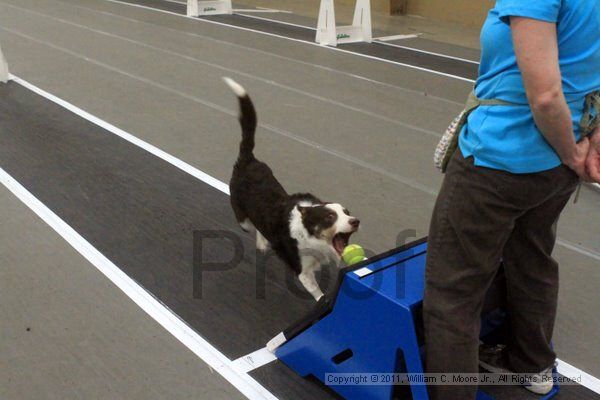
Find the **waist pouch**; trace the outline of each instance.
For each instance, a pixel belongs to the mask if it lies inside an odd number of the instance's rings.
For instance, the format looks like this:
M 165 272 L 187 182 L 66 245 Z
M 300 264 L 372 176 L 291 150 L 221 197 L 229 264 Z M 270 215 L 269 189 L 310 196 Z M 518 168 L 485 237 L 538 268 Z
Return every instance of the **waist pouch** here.
M 434 157 L 434 165 L 444 174 L 448 164 L 458 146 L 459 137 L 460 133 L 467 122 L 469 114 L 480 106 L 509 106 L 517 104 L 497 99 L 478 99 L 473 90 L 468 98 L 463 111 L 453 120 L 444 133 L 435 150 Z M 582 138 L 591 134 L 600 123 L 600 91 L 595 91 L 585 96 L 584 111 L 580 123 L 580 127 Z

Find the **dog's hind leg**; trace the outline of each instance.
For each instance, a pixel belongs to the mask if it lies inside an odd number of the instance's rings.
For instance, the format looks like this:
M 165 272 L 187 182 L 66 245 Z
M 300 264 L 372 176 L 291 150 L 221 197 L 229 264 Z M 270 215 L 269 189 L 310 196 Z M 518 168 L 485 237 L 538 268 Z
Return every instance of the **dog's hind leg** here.
M 259 232 L 261 231 L 256 230 L 256 247 L 259 251 L 264 252 L 266 252 L 269 246 L 269 241 Z
M 299 280 L 305 288 L 315 299 L 317 301 L 324 295 L 320 288 L 317 281 L 315 276 L 315 272 L 319 266 L 319 262 L 313 257 L 302 257 L 302 272 L 298 276 Z

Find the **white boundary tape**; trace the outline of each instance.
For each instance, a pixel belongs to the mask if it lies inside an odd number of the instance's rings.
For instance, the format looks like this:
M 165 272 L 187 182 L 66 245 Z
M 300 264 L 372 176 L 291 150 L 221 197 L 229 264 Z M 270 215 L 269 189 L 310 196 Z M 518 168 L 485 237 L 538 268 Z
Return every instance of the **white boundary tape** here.
M 54 230 L 77 251 L 120 289 L 143 310 L 183 344 L 248 398 L 258 400 L 263 399 L 274 400 L 278 399 L 244 371 L 236 367 L 234 363 L 199 335 L 176 315 L 162 304 L 153 296 L 134 281 L 88 242 L 72 228 L 42 203 L 0 167 L 0 182 Z
M 195 168 L 181 160 L 138 138 L 107 122 L 102 120 L 71 104 L 45 91 L 14 75 L 10 75 L 10 78 L 28 89 L 42 96 L 83 118 L 97 125 L 158 157 L 224 193 L 229 195 L 229 185 Z
M 273 361 L 277 360 L 277 357 L 270 351 L 265 347 L 247 355 L 241 357 L 233 361 L 233 365 L 235 369 L 242 373 L 247 373 L 253 370 L 261 367 Z
M 379 61 L 429 73 L 471 83 L 475 82 L 474 80 L 455 75 L 449 74 L 426 68 L 390 60 L 378 57 L 354 52 L 331 46 L 322 46 L 317 43 L 288 37 L 271 33 L 220 22 L 207 19 L 191 17 L 181 14 L 165 10 L 158 9 L 138 4 L 117 0 L 103 0 L 105 1 L 137 8 L 145 9 L 184 18 L 192 19 L 198 21 L 245 31 L 283 39 L 296 42 L 328 49 L 365 58 Z
M 253 11 L 259 11 L 259 10 L 271 12 L 281 13 L 292 14 L 292 11 L 276 9 L 269 8 L 265 7 L 261 7 L 258 6 L 257 5 L 256 10 L 252 9 Z
M 408 39 L 417 38 L 423 34 L 421 33 L 417 33 L 415 34 L 402 34 L 387 36 L 382 37 L 374 38 L 374 40 L 386 42 L 386 41 L 403 40 Z
M 560 374 L 570 379 L 575 380 L 581 378 L 580 384 L 590 390 L 600 395 L 600 379 L 597 378 L 581 370 L 562 360 L 558 359 L 557 362 L 557 369 Z
M 373 42 L 383 45 L 400 48 L 420 53 L 427 54 L 438 57 L 443 58 L 451 59 L 468 63 L 479 65 L 478 61 L 468 59 L 446 54 L 438 53 L 417 48 L 399 45 L 392 43 L 388 43 L 389 41 L 402 40 L 421 37 L 423 33 L 418 33 L 416 34 L 405 34 L 373 38 Z M 316 29 L 312 27 L 274 19 L 252 15 L 248 15 L 241 13 L 245 17 L 285 25 L 316 31 Z M 246 10 L 238 10 L 241 12 L 246 12 Z M 360 55 L 360 53 L 354 53 L 352 54 Z M 171 0 L 162 0 L 165 1 L 173 1 Z M 233 25 L 227 25 L 234 27 Z
M 480 63 L 477 61 L 472 60 L 459 57 L 442 54 L 424 50 L 420 49 L 416 49 L 411 47 L 399 45 L 398 44 L 390 43 L 383 38 L 379 38 L 374 40 L 379 44 L 403 49 L 431 55 L 438 57 L 455 60 L 471 64 L 479 65 Z M 391 40 L 396 40 L 394 39 L 388 39 Z
M 258 8 L 256 9 L 233 9 L 233 13 L 292 13 L 290 12 L 274 9 Z
M 421 37 L 423 33 L 418 33 L 416 34 L 405 34 L 373 38 L 373 42 L 378 44 L 405 49 L 419 53 L 427 54 L 438 57 L 443 58 L 451 59 L 468 63 L 480 65 L 478 61 L 463 58 L 446 54 L 438 53 L 417 48 L 399 45 L 392 43 L 388 43 L 389 41 L 402 40 Z M 252 15 L 243 14 L 248 10 L 239 10 L 244 17 L 285 25 L 316 31 L 316 29 L 312 27 L 274 19 Z M 360 55 L 360 53 L 354 53 L 352 54 Z M 172 1 L 170 0 L 162 0 L 165 1 Z M 228 25 L 234 27 L 236 26 Z
M 409 181 L 403 180 L 399 177 L 393 176 L 386 171 L 373 168 L 357 160 L 335 152 L 330 152 L 330 153 L 346 160 L 365 167 L 374 170 L 410 186 L 417 188 L 433 195 L 437 195 L 437 192 L 431 191 L 427 188 Z M 198 21 L 213 22 L 213 21 L 188 17 L 184 15 L 136 4 L 115 0 L 104 0 L 109 2 L 140 8 L 185 18 L 189 18 Z M 568 243 L 558 238 L 557 243 L 562 246 L 584 255 L 589 256 L 596 259 L 600 259 L 600 255 L 597 253 L 584 248 L 578 245 Z M 170 159 L 174 157 L 137 138 L 132 136 L 132 143 L 139 141 L 143 144 L 139 147 L 146 148 L 156 148 L 158 153 L 164 153 L 165 160 Z M 176 162 L 172 162 L 173 165 L 184 164 L 183 170 L 187 171 L 191 168 L 195 173 L 188 172 L 193 175 L 196 173 L 204 174 L 204 173 L 175 158 Z M 345 51 L 334 47 L 324 47 L 312 42 L 301 41 L 296 39 L 292 39 L 276 35 L 265 33 L 267 35 L 275 36 L 291 40 L 314 45 L 324 48 L 340 51 Z M 217 24 L 237 29 L 248 30 L 248 29 L 226 24 L 217 23 Z M 461 78 L 461 79 L 473 82 L 475 81 Z M 374 58 L 376 57 L 364 56 L 368 58 Z M 437 73 L 443 75 L 448 75 L 443 73 Z M 318 147 L 322 150 L 325 150 L 320 146 Z M 421 69 L 418 66 L 413 68 Z M 259 33 L 263 33 L 265 32 L 255 31 Z M 348 52 L 355 55 L 357 53 Z M 274 128 L 269 126 L 268 129 Z M 157 154 L 159 157 L 164 158 L 163 157 Z M 380 59 L 380 60 L 387 61 L 387 60 Z M 227 192 L 228 194 L 228 188 L 226 188 Z M 396 64 L 398 63 L 392 62 L 390 62 Z M 307 142 L 302 143 L 309 144 Z M 225 191 L 220 189 L 218 190 Z
M 423 35 L 422 33 L 417 33 L 415 34 L 402 34 L 373 38 L 373 41 L 378 43 L 413 51 L 415 52 L 427 54 L 443 58 L 453 59 L 459 61 L 479 65 L 479 61 L 467 59 L 455 56 L 425 50 L 407 46 L 403 46 L 386 42 L 397 40 L 402 40 L 414 38 L 417 38 Z M 275 23 L 297 27 L 316 31 L 316 28 L 312 27 L 279 20 L 251 15 L 243 15 L 249 18 L 257 19 Z M 245 9 L 234 9 L 235 12 L 247 13 L 258 12 L 261 10 Z M 286 11 L 271 9 L 263 9 L 266 11 L 284 13 L 293 13 L 290 11 Z M 163 1 L 184 4 L 186 4 L 179 1 L 171 0 L 161 0 Z M 259 7 L 257 8 L 261 9 L 263 8 Z M 230 25 L 228 25 L 234 27 L 236 26 Z
M 280 10 L 276 9 L 263 7 L 257 7 L 253 9 L 233 9 L 231 10 L 235 13 L 240 12 L 247 12 L 268 13 L 293 13 L 290 11 Z M 186 5 L 188 4 L 187 1 L 175 0 L 162 0 L 164 1 L 177 4 Z
M 285 85 L 276 82 L 270 79 L 264 78 L 203 60 L 187 55 L 168 50 L 131 39 L 75 23 L 59 18 L 48 16 L 41 13 L 12 5 L 8 5 L 8 7 L 45 18 L 49 18 L 58 22 L 79 28 L 87 30 L 91 32 L 120 40 L 157 51 L 223 71 L 239 75 L 271 85 L 321 101 L 376 118 L 386 122 L 404 127 L 416 132 L 420 132 L 434 137 L 439 138 L 440 134 L 384 116 L 334 100 L 320 96 Z M 0 28 L 34 41 L 36 41 L 45 45 L 52 46 L 50 43 L 36 40 L 36 39 L 13 30 L 0 27 Z M 94 61 L 78 53 L 69 52 L 71 55 L 86 59 L 89 63 Z M 55 48 L 65 51 L 66 49 L 53 46 Z
M 284 25 L 291 26 L 304 29 L 315 31 L 317 30 L 316 28 L 308 26 L 280 20 L 258 16 L 253 15 L 239 14 L 245 17 L 274 23 Z
M 258 54 L 264 55 L 297 64 L 306 66 L 355 79 L 368 82 L 373 84 L 395 90 L 416 95 L 422 95 L 421 91 L 409 89 L 392 84 L 379 81 L 364 76 L 346 72 L 319 64 L 316 64 L 258 49 L 222 40 L 209 36 L 183 30 L 184 31 L 162 26 L 158 28 L 171 32 L 174 32 L 204 40 L 208 40 L 217 43 Z M 65 2 L 64 0 L 54 0 L 60 3 L 70 5 L 71 7 L 86 11 L 110 16 L 119 19 L 130 22 L 158 27 L 158 26 L 145 21 L 120 15 L 106 11 L 101 11 L 83 6 Z M 434 96 L 428 94 L 428 98 L 454 105 L 460 106 L 464 106 L 464 103 Z M 244 14 L 245 17 L 263 19 L 269 21 L 279 21 Z

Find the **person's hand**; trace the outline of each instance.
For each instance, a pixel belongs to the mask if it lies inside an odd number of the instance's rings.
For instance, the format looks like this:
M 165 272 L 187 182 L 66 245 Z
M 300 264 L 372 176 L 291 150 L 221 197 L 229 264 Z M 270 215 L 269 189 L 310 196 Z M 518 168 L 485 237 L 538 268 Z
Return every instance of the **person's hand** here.
M 565 157 L 562 161 L 566 165 L 574 171 L 582 180 L 587 182 L 592 180 L 588 173 L 586 169 L 587 163 L 588 154 L 590 149 L 590 142 L 587 136 L 584 139 L 577 143 L 571 153 Z
M 590 139 L 590 145 L 585 163 L 586 167 L 586 171 L 591 180 L 597 183 L 600 183 L 600 125 L 592 135 Z

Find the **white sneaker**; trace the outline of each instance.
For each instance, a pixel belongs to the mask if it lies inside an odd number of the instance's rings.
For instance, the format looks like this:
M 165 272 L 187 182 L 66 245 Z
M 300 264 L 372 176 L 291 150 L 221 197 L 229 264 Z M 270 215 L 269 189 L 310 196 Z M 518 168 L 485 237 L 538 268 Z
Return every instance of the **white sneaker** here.
M 530 376 L 530 381 L 523 386 L 530 391 L 537 394 L 544 395 L 548 393 L 552 390 L 554 382 L 553 381 L 553 366 L 538 373 L 532 374 Z
M 480 345 L 479 352 L 479 363 L 480 367 L 489 372 L 503 374 L 511 374 L 515 373 L 509 369 L 506 354 L 506 346 L 502 345 Z M 554 366 L 552 366 L 538 373 L 528 374 L 528 382 L 523 385 L 527 390 L 537 394 L 544 395 L 550 392 L 553 387 L 553 370 Z

